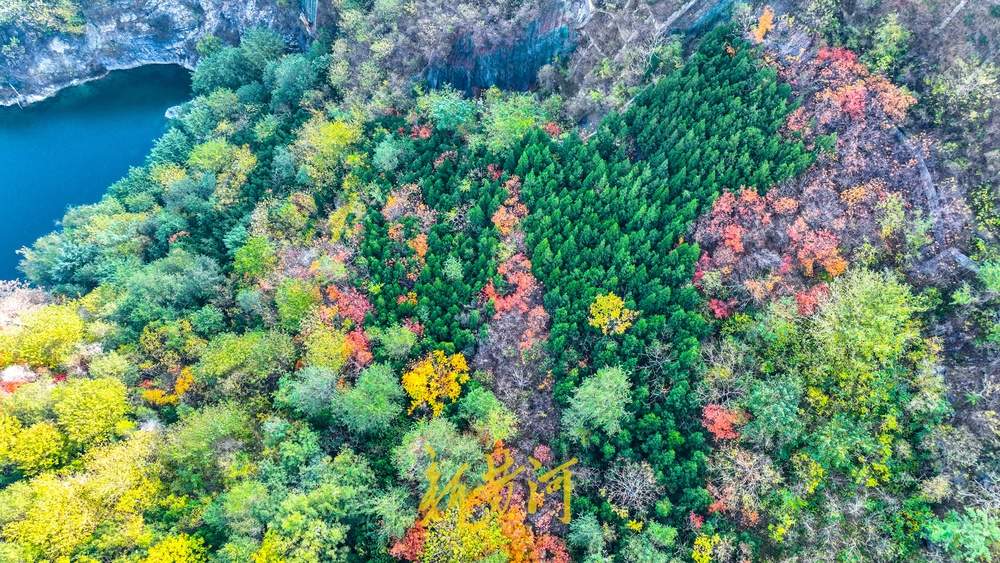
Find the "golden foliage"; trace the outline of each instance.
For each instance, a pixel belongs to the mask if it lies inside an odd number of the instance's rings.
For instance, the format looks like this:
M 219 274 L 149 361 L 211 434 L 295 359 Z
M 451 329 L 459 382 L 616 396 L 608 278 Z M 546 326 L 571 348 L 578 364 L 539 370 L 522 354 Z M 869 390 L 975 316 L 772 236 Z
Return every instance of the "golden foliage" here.
M 82 379 L 70 380 L 53 390 L 54 409 L 59 427 L 72 444 L 83 447 L 106 441 L 125 430 L 130 423 L 126 417 L 130 409 L 127 399 L 127 389 L 121 381 L 112 378 L 94 379 Z
M 91 542 L 122 547 L 135 547 L 148 540 L 149 531 L 143 520 L 143 513 L 152 506 L 160 489 L 160 482 L 155 476 L 153 457 L 156 437 L 153 433 L 137 432 L 126 441 L 94 450 L 87 454 L 80 472 L 67 475 L 45 473 L 33 480 L 16 484 L 17 490 L 7 490 L 12 496 L 0 498 L 0 502 L 7 502 L 14 497 L 20 500 L 16 505 L 8 505 L 5 522 L 0 532 L 2 539 L 18 546 L 30 560 L 81 560 L 79 551 Z
M 13 363 L 25 363 L 32 366 L 42 366 L 54 368 L 66 361 L 85 336 L 85 323 L 78 313 L 76 301 L 63 304 L 46 306 L 29 312 L 22 317 L 20 328 L 0 333 L 0 367 Z
M 722 540 L 717 534 L 710 536 L 701 534 L 695 538 L 694 545 L 692 552 L 692 558 L 695 563 L 709 563 L 712 558 L 712 553 L 715 546 Z
M 19 432 L 9 449 L 5 460 L 0 457 L 0 464 L 7 462 L 14 463 L 25 475 L 33 475 L 56 468 L 63 463 L 66 457 L 65 446 L 65 439 L 56 426 L 49 422 L 38 422 Z
M 408 246 L 412 249 L 420 261 L 423 262 L 428 251 L 428 238 L 426 234 L 421 233 L 407 242 Z
M 618 295 L 609 292 L 596 297 L 590 308 L 589 325 L 600 329 L 603 335 L 624 333 L 638 316 L 638 312 L 625 307 L 624 302 Z
M 174 394 L 167 393 L 161 389 L 145 389 L 140 393 L 142 400 L 155 406 L 176 405 L 178 402 L 178 397 Z
M 335 169 L 346 155 L 347 149 L 361 137 L 361 127 L 340 120 L 328 121 L 320 115 L 316 115 L 304 124 L 293 146 L 293 152 L 298 156 L 310 178 L 320 184 L 331 181 Z
M 216 187 L 215 192 L 216 204 L 220 206 L 230 205 L 236 201 L 242 187 L 246 182 L 250 173 L 257 164 L 257 158 L 250 150 L 248 145 L 234 146 L 222 139 L 212 139 L 195 147 L 191 152 L 188 162 L 190 166 L 216 174 Z
M 774 10 L 769 6 L 765 6 L 756 26 L 752 31 L 751 34 L 756 43 L 761 43 L 768 32 L 774 28 Z
M 444 514 L 442 518 L 433 521 L 428 527 L 427 536 L 421 556 L 421 562 L 434 563 L 444 562 L 453 563 L 460 563 L 479 560 L 489 556 L 505 552 L 509 539 L 504 536 L 501 522 L 497 513 L 491 510 L 485 512 L 483 516 L 473 521 L 461 521 L 458 508 L 453 508 Z
M 308 332 L 304 339 L 306 353 L 304 358 L 305 364 L 309 366 L 322 367 L 338 372 L 344 367 L 351 353 L 351 349 L 344 333 L 328 326 L 322 325 Z
M 10 414 L 4 409 L 0 407 L 0 460 L 6 459 L 12 449 L 17 443 L 16 435 L 21 431 L 22 426 L 18 418 Z
M 359 218 L 363 216 L 366 210 L 365 204 L 354 190 L 348 186 L 356 183 L 356 176 L 348 174 L 344 181 L 344 192 L 348 194 L 345 201 L 339 205 L 328 217 L 327 226 L 331 240 L 338 243 L 344 236 L 360 229 Z
M 239 195 L 240 190 L 247 180 L 250 173 L 257 164 L 257 158 L 250 150 L 247 144 L 233 150 L 230 157 L 231 161 L 217 176 L 217 183 L 215 194 L 219 205 L 225 206 L 235 203 Z
M 192 537 L 186 534 L 168 536 L 150 548 L 147 556 L 142 563 L 202 563 L 207 560 L 202 539 Z
M 435 350 L 417 363 L 403 375 L 402 382 L 404 388 L 411 398 L 410 413 L 422 405 L 428 406 L 433 412 L 433 416 L 439 416 L 444 408 L 443 398 L 456 401 L 461 391 L 461 385 L 469 380 L 469 369 L 464 355 L 457 353 L 447 357 L 443 351 Z
M 172 163 L 170 164 L 158 164 L 153 166 L 150 170 L 150 176 L 163 188 L 169 188 L 175 183 L 187 178 L 186 170 L 182 167 Z
M 194 375 L 193 370 L 189 367 L 184 367 L 181 371 L 175 382 L 174 389 L 175 395 L 182 396 L 194 385 Z

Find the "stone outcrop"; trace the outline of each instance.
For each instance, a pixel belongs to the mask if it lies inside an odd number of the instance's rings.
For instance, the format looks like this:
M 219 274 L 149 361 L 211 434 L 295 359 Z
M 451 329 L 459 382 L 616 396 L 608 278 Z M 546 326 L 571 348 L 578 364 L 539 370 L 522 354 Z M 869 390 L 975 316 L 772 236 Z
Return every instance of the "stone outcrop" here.
M 297 0 L 279 2 L 275 0 L 105 0 L 81 3 L 86 24 L 84 34 L 49 33 L 0 27 L 0 38 L 16 36 L 24 49 L 13 57 L 0 57 L 0 105 L 24 104 L 44 99 L 66 87 L 102 77 L 110 71 L 152 64 L 178 64 L 191 68 L 197 57 L 195 47 L 199 39 L 210 34 L 234 42 L 244 30 L 255 27 L 266 27 L 283 35 L 291 43 L 301 43 L 306 35 Z
M 433 86 L 450 84 L 471 94 L 491 86 L 520 90 L 536 87 L 539 69 L 558 58 L 567 62 L 568 73 L 559 90 L 563 95 L 593 101 L 593 92 L 601 92 L 607 102 L 570 113 L 600 115 L 624 102 L 608 96 L 617 81 L 630 85 L 643 76 L 650 51 L 666 35 L 696 28 L 730 4 L 732 0 L 629 0 L 613 5 L 586 0 L 536 0 L 523 3 L 514 13 L 501 14 L 486 0 L 420 0 L 414 4 L 420 13 L 400 15 L 407 20 L 392 37 L 398 57 L 380 63 L 403 82 L 423 77 Z M 192 69 L 197 59 L 196 45 L 201 38 L 212 34 L 231 44 L 248 28 L 264 27 L 283 35 L 290 44 L 304 47 L 318 26 L 329 26 L 337 21 L 336 9 L 327 2 L 312 4 L 298 0 L 96 0 L 80 2 L 85 23 L 83 34 L 57 33 L 0 27 L 0 46 L 15 37 L 22 48 L 12 57 L 0 57 L 0 105 L 26 104 L 49 97 L 63 88 L 105 76 L 109 71 L 151 64 L 179 64 Z M 302 7 L 318 6 L 318 12 L 306 14 Z

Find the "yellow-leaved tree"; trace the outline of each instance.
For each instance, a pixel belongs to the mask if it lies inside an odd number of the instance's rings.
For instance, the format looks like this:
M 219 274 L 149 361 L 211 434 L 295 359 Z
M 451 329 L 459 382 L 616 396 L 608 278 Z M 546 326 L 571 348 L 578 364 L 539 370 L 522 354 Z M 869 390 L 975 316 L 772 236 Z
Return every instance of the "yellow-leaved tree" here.
M 54 401 L 53 406 L 58 426 L 71 445 L 82 450 L 109 440 L 128 431 L 132 424 L 127 417 L 130 409 L 127 399 L 127 388 L 121 381 L 111 378 L 100 379 L 72 379 L 54 389 L 52 395 Z
M 631 326 L 633 322 L 638 316 L 639 312 L 626 308 L 623 299 L 612 292 L 596 296 L 590 307 L 589 325 L 599 329 L 604 335 L 613 334 L 621 334 Z
M 458 353 L 449 356 L 440 350 L 435 350 L 414 365 L 403 376 L 402 382 L 404 388 L 411 398 L 410 413 L 424 404 L 431 409 L 434 417 L 440 415 L 444 406 L 443 400 L 456 401 L 461 392 L 461 385 L 469 380 L 469 370 L 464 354 Z
M 147 542 L 151 531 L 146 525 L 144 515 L 155 503 L 161 488 L 154 457 L 157 436 L 153 433 L 140 431 L 132 434 L 127 440 L 93 449 L 82 458 L 78 470 L 71 473 L 46 472 L 33 479 L 19 481 L 0 492 L 0 504 L 6 508 L 0 526 L 0 537 L 8 550 L 0 555 L 16 555 L 16 561 L 38 561 L 45 560 L 86 561 L 86 545 L 112 545 L 125 549 L 135 549 Z
M 225 206 L 233 204 L 238 198 L 242 187 L 246 182 L 250 173 L 257 164 L 257 158 L 250 150 L 248 145 L 235 146 L 222 139 L 212 139 L 195 147 L 191 152 L 188 161 L 189 165 L 199 170 L 215 174 L 216 184 L 215 194 L 217 206 Z
M 73 301 L 62 304 L 47 305 L 29 312 L 21 316 L 19 327 L 0 332 L 0 367 L 14 363 L 24 363 L 34 367 L 42 366 L 54 368 L 65 362 L 85 337 L 85 323 L 78 313 L 79 306 L 78 302 Z
M 336 169 L 342 162 L 350 146 L 361 138 L 361 129 L 356 125 L 339 120 L 329 121 L 318 115 L 303 124 L 298 138 L 292 146 L 293 153 L 297 156 L 311 179 L 318 183 L 323 184 L 332 180 Z
M 130 409 L 127 399 L 127 389 L 121 381 L 113 378 L 89 379 L 73 378 L 56 386 L 41 381 L 21 388 L 7 399 L 0 413 L 0 468 L 15 466 L 24 476 L 33 476 L 59 467 L 96 446 L 100 446 L 127 433 L 134 426 L 127 416 Z
M 763 40 L 766 34 L 774 28 L 774 18 L 775 14 L 773 10 L 770 6 L 765 6 L 759 19 L 757 24 L 752 31 L 751 34 L 756 43 L 761 43 Z
M 203 540 L 185 534 L 169 535 L 151 547 L 147 556 L 141 563 L 202 563 L 207 560 Z

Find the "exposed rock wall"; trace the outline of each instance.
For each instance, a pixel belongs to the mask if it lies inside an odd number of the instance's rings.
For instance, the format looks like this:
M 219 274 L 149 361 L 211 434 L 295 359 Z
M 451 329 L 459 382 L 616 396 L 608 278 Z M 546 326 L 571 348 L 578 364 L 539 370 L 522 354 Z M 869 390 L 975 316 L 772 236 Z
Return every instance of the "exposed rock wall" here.
M 449 84 L 469 94 L 495 85 L 503 89 L 518 90 L 527 90 L 535 84 L 538 70 L 557 56 L 567 55 L 572 51 L 574 31 L 559 14 L 554 17 L 541 18 L 527 24 L 512 44 L 487 47 L 476 47 L 472 33 L 468 33 L 455 42 L 448 57 L 429 67 L 426 72 L 426 77 L 431 86 L 436 87 Z
M 11 57 L 0 56 L 0 106 L 34 102 L 52 95 L 62 88 L 104 76 L 108 71 L 152 64 L 180 64 L 191 69 L 196 57 L 195 45 L 200 38 L 210 34 L 234 41 L 245 29 L 260 26 L 279 32 L 291 42 L 301 42 L 305 30 L 299 19 L 299 1 L 290 0 L 279 6 L 276 0 L 93 0 L 81 2 L 87 29 L 84 34 L 57 34 L 0 27 L 0 40 L 17 37 L 23 49 Z
M 593 104 L 593 91 L 608 95 L 616 84 L 635 85 L 645 76 L 651 51 L 671 34 L 697 31 L 712 24 L 725 14 L 735 0 L 537 0 L 531 10 L 522 9 L 504 30 L 484 25 L 473 25 L 453 42 L 448 53 L 430 62 L 423 73 L 433 87 L 449 84 L 469 94 L 496 85 L 504 89 L 526 90 L 538 85 L 538 71 L 559 58 L 565 61 L 568 73 L 557 91 L 567 97 L 578 95 Z M 611 100 L 605 107 L 594 108 L 593 114 L 598 117 L 619 104 Z M 600 76 L 592 76 L 597 66 L 602 66 Z
M 538 70 L 558 58 L 567 64 L 566 72 L 557 90 L 568 98 L 576 116 L 599 115 L 626 102 L 618 85 L 632 86 L 644 75 L 651 51 L 668 34 L 689 29 L 727 6 L 732 0 L 528 0 L 498 7 L 496 0 L 409 0 L 408 9 L 396 15 L 401 21 L 382 24 L 379 34 L 395 43 L 394 56 L 379 63 L 395 79 L 407 84 L 418 75 L 435 86 L 450 84 L 470 94 L 490 86 L 522 90 L 537 86 Z M 152 64 L 176 63 L 192 69 L 197 57 L 195 46 L 200 38 L 210 34 L 235 43 L 246 28 L 265 27 L 284 35 L 290 43 L 305 45 L 316 26 L 337 25 L 337 8 L 328 2 L 318 2 L 317 22 L 308 22 L 300 0 L 80 0 L 86 26 L 83 34 L 56 33 L 0 27 L 0 46 L 16 38 L 20 48 L 6 56 L 0 53 L 0 106 L 42 100 L 65 87 L 104 76 L 108 71 Z M 359 46 L 361 58 L 343 55 L 355 67 L 371 53 L 369 47 Z M 595 101 L 594 93 L 600 93 L 602 101 Z

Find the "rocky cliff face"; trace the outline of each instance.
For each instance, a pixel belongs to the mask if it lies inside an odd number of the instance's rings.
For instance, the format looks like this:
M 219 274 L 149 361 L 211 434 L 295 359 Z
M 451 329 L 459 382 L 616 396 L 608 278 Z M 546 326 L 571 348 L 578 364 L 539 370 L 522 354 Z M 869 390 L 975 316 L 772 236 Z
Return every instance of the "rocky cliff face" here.
M 577 28 L 583 25 L 590 13 L 588 4 L 572 1 L 551 4 L 510 34 L 495 42 L 482 40 L 471 31 L 460 36 L 452 45 L 447 57 L 430 63 L 424 76 L 433 88 L 448 84 L 470 95 L 480 90 L 494 85 L 508 90 L 527 90 L 535 85 L 538 71 L 544 65 L 552 61 L 555 57 L 568 55 L 572 52 Z
M 272 0 L 96 0 L 82 3 L 86 26 L 85 34 L 56 34 L 14 29 L 0 29 L 0 36 L 16 36 L 24 49 L 10 57 L 0 56 L 0 106 L 34 102 L 52 95 L 62 88 L 104 76 L 108 71 L 152 64 L 179 64 L 191 68 L 196 57 L 195 46 L 199 39 L 210 34 L 233 41 L 247 28 L 266 27 L 284 35 L 291 42 L 301 42 L 306 30 L 299 19 L 299 2 L 295 0 L 276 1 Z
M 587 0 L 526 0 L 509 14 L 497 8 L 495 0 L 409 0 L 410 10 L 395 15 L 401 20 L 389 25 L 377 18 L 369 23 L 396 46 L 396 58 L 378 63 L 405 84 L 420 75 L 434 85 L 450 84 L 469 93 L 494 85 L 510 89 L 527 89 L 538 85 L 539 70 L 558 57 L 569 64 L 563 79 L 548 71 L 548 85 L 568 98 L 574 116 L 598 116 L 625 103 L 627 97 L 613 95 L 643 77 L 650 54 L 669 33 L 689 29 L 730 4 L 733 0 L 621 0 L 614 2 Z M 55 33 L 0 27 L 0 46 L 15 38 L 21 47 L 16 53 L 0 54 L 0 105 L 24 104 L 46 98 L 64 87 L 100 77 L 112 70 L 155 64 L 173 63 L 192 68 L 196 60 L 195 46 L 200 38 L 212 34 L 234 44 L 245 29 L 258 26 L 268 28 L 303 46 L 307 43 L 310 23 L 302 14 L 300 0 L 80 0 L 86 25 L 84 34 Z M 339 17 L 330 2 L 318 3 L 318 25 L 328 25 Z M 355 67 L 372 55 L 370 45 L 355 45 L 356 57 L 348 53 L 344 58 Z

